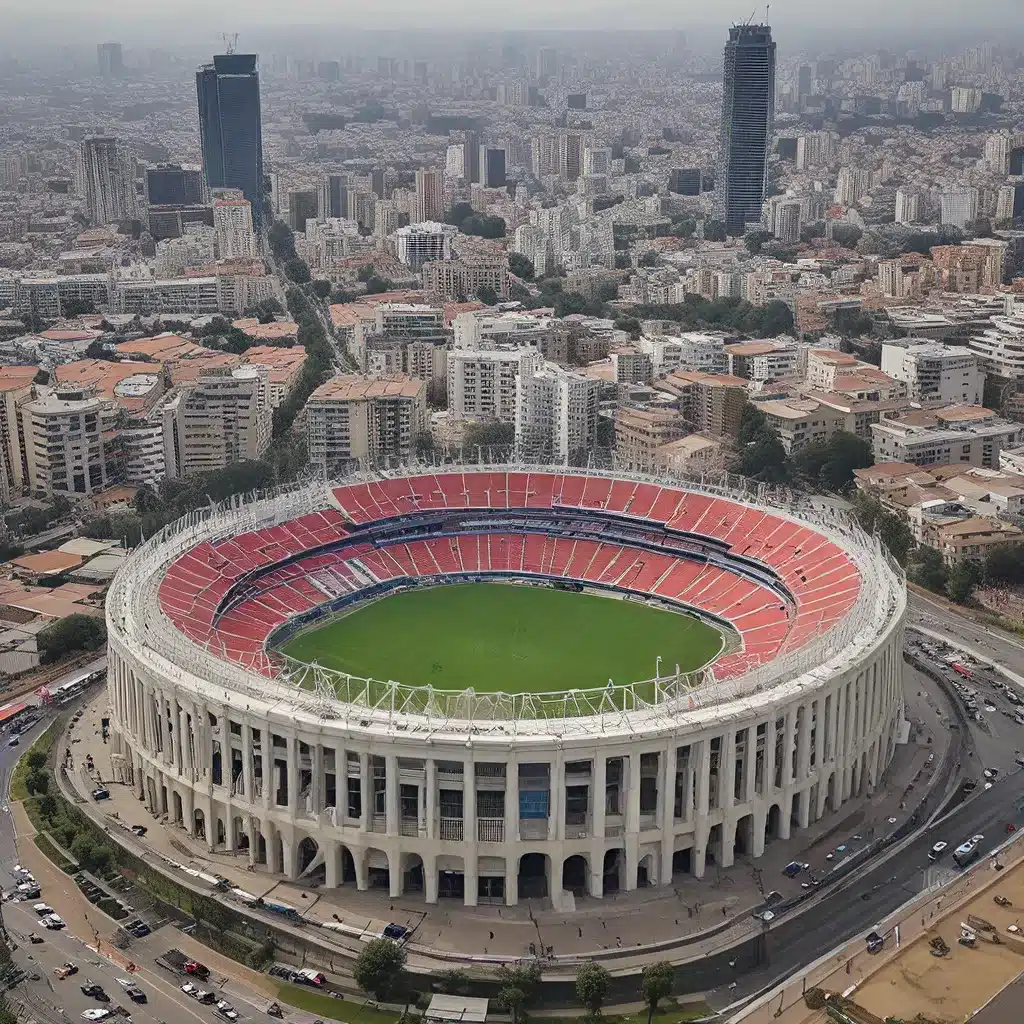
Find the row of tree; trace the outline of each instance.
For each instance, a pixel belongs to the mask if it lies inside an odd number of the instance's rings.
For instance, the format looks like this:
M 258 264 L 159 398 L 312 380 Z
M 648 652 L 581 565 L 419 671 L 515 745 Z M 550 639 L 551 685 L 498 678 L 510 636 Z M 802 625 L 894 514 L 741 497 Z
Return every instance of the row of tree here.
M 359 987 L 381 1002 L 410 1004 L 415 998 L 413 976 L 406 971 L 406 949 L 386 939 L 376 939 L 366 945 L 355 962 L 353 976 Z M 497 972 L 499 987 L 497 1000 L 503 1011 L 511 1016 L 513 1024 L 526 1020 L 528 1009 L 535 1004 L 540 992 L 542 973 L 538 963 L 501 965 Z M 606 968 L 594 961 L 579 967 L 576 977 L 576 993 L 581 1006 L 586 1010 L 586 1020 L 599 1019 L 611 985 L 611 976 Z M 671 963 L 659 962 L 646 966 L 641 974 L 640 994 L 648 1010 L 649 1022 L 661 1004 L 671 996 L 674 976 Z M 454 969 L 441 973 L 438 985 L 444 994 L 465 995 L 470 991 L 469 976 L 462 970 Z
M 680 323 L 686 329 L 720 329 L 763 338 L 792 333 L 795 327 L 791 310 L 784 302 L 774 300 L 762 306 L 756 306 L 738 298 L 722 298 L 707 300 L 696 294 L 688 294 L 683 303 L 663 305 L 654 304 L 638 305 L 630 312 L 640 320 L 652 319 L 669 320 Z

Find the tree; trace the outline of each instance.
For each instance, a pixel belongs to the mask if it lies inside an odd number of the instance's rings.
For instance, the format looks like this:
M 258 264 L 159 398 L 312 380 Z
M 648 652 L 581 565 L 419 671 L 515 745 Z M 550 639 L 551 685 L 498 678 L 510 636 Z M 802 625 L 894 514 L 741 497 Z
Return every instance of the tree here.
M 606 968 L 595 962 L 587 962 L 580 966 L 577 972 L 576 981 L 576 989 L 577 997 L 581 1005 L 587 1009 L 590 1015 L 594 1017 L 599 1016 L 610 985 L 610 975 Z
M 433 434 L 428 430 L 424 430 L 413 435 L 411 442 L 411 448 L 414 455 L 419 458 L 427 458 L 435 451 L 435 444 Z
M 387 292 L 392 290 L 393 285 L 390 280 L 381 278 L 374 275 L 367 280 L 365 290 L 366 294 L 378 294 Z
M 304 284 L 311 282 L 311 276 L 309 268 L 306 262 L 298 257 L 294 257 L 286 262 L 284 266 L 285 272 L 289 279 L 298 284 Z
M 1016 585 L 1024 582 L 1024 544 L 1002 544 L 997 546 L 990 548 L 986 554 L 984 566 L 984 575 L 987 582 Z
M 727 232 L 725 223 L 719 220 L 710 219 L 705 221 L 704 230 L 704 239 L 711 241 L 724 242 L 727 238 Z
M 41 662 L 45 664 L 54 662 L 79 651 L 91 651 L 99 649 L 106 641 L 106 629 L 104 621 L 101 617 L 75 613 L 52 623 L 38 633 L 37 641 Z
M 325 299 L 330 295 L 331 289 L 331 283 L 329 280 L 321 279 L 312 281 L 311 287 L 315 295 L 321 299 Z
M 746 249 L 753 255 L 759 255 L 765 243 L 773 239 L 774 235 L 771 231 L 763 230 L 749 231 L 745 236 L 744 241 Z
M 482 447 L 480 448 L 509 446 L 513 444 L 515 437 L 515 425 L 510 423 L 482 423 L 470 425 L 465 431 L 463 443 L 464 447 L 469 448 Z
M 478 300 L 488 306 L 496 305 L 498 301 L 498 296 L 494 288 L 489 285 L 483 284 L 477 289 L 476 296 Z
M 673 983 L 673 970 L 670 963 L 663 961 L 646 965 L 641 974 L 641 990 L 643 999 L 648 1009 L 648 1024 L 651 1022 L 660 1002 L 671 994 Z
M 794 461 L 801 476 L 829 490 L 840 491 L 848 489 L 854 479 L 854 470 L 871 466 L 874 461 L 870 442 L 844 431 L 839 431 L 827 440 L 813 442 L 799 452 Z
M 99 339 L 95 339 L 88 344 L 85 352 L 85 356 L 90 359 L 95 359 L 115 361 L 115 350 Z
M 662 261 L 662 257 L 654 250 L 647 250 L 638 258 L 638 266 L 649 267 L 656 267 L 661 265 Z
M 851 224 L 835 224 L 832 229 L 832 241 L 840 246 L 844 248 L 855 249 L 863 235 L 863 231 L 855 225 Z
M 919 547 L 916 552 L 913 560 L 908 567 L 908 576 L 918 585 L 937 593 L 944 593 L 949 573 L 940 553 L 935 549 L 927 547 Z
M 465 970 L 455 968 L 446 970 L 440 973 L 438 977 L 438 986 L 441 993 L 451 995 L 463 995 L 467 993 L 469 978 Z
M 914 539 L 909 527 L 900 517 L 886 511 L 882 506 L 878 498 L 873 495 L 858 491 L 853 498 L 853 513 L 863 529 L 870 534 L 876 533 L 893 558 L 901 565 L 906 565 L 909 553 L 914 546 Z
M 359 954 L 354 965 L 353 977 L 361 989 L 371 994 L 379 1001 L 387 1001 L 402 990 L 406 956 L 405 949 L 388 939 L 381 938 L 370 941 Z
M 520 253 L 511 251 L 508 255 L 508 266 L 511 273 L 523 280 L 532 280 L 535 272 L 535 268 L 532 260 Z
M 498 996 L 499 1001 L 504 1008 L 513 1018 L 513 1024 L 518 1024 L 522 1012 L 535 998 L 542 976 L 540 967 L 535 961 L 527 965 L 520 964 L 514 965 L 503 964 L 498 968 L 497 977 L 500 986 Z
M 632 268 L 632 263 L 630 255 L 628 251 L 616 251 L 614 255 L 614 265 L 616 270 L 626 270 Z
M 272 254 L 277 261 L 283 263 L 296 257 L 296 251 L 293 233 L 286 223 L 279 220 L 273 223 L 268 231 L 268 239 Z
M 958 604 L 966 604 L 982 576 L 981 569 L 973 562 L 966 560 L 961 560 L 949 571 L 945 586 L 946 592 L 950 599 Z
M 739 469 L 740 473 L 758 481 L 775 484 L 785 483 L 789 478 L 789 460 L 784 447 L 776 432 L 769 427 L 755 435 L 755 439 L 747 445 L 740 458 Z
M 869 314 L 863 312 L 858 308 L 838 307 L 832 315 L 832 326 L 840 334 L 847 337 L 855 337 L 871 333 L 874 327 L 874 322 Z
M 25 760 L 28 767 L 32 771 L 39 771 L 45 768 L 47 759 L 47 755 L 44 751 L 37 749 L 31 749 L 26 756 Z

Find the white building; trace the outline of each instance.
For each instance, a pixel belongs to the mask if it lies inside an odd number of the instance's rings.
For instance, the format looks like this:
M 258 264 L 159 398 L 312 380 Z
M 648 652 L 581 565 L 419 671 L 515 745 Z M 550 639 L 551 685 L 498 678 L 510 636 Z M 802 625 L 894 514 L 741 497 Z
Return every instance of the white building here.
M 250 202 L 243 199 L 219 199 L 214 202 L 213 212 L 218 254 L 221 259 L 255 258 L 258 254 L 259 242 L 254 229 Z
M 1024 377 L 1024 313 L 1014 311 L 1008 315 L 991 317 L 988 326 L 969 340 L 969 347 L 981 357 L 982 366 L 988 374 L 1010 380 L 1014 380 Z
M 968 405 L 982 405 L 985 376 L 979 356 L 968 347 L 948 346 L 934 342 L 919 342 L 909 339 L 906 344 L 887 343 L 882 346 L 881 368 L 884 373 L 906 384 L 908 397 L 913 401 L 929 406 Z
M 541 369 L 545 363 L 541 354 L 532 348 L 509 350 L 478 350 L 456 349 L 449 353 L 447 363 L 449 412 L 453 420 L 490 420 L 507 423 L 516 423 L 517 417 L 518 378 L 527 377 Z
M 920 194 L 913 190 L 898 187 L 895 198 L 895 222 L 899 224 L 908 224 L 917 223 L 920 219 Z
M 594 445 L 598 419 L 599 381 L 551 363 L 539 367 L 517 377 L 516 430 L 516 444 L 526 458 L 547 457 L 555 464 L 578 463 Z
M 944 190 L 940 195 L 940 223 L 963 228 L 976 219 L 978 210 L 978 190 L 973 187 L 960 187 Z
M 449 259 L 451 255 L 451 240 L 459 232 L 455 226 L 432 221 L 426 221 L 399 228 L 395 233 L 397 256 L 401 262 L 417 270 L 427 262 Z

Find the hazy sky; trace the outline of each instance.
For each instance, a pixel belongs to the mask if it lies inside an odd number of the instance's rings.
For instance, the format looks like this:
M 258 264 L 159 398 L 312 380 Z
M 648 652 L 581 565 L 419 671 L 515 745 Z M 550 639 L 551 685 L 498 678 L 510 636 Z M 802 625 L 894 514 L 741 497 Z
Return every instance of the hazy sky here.
M 46 27 L 57 36 L 73 30 L 80 41 L 87 28 L 89 37 L 131 38 L 157 26 L 152 11 L 174 11 L 160 23 L 171 39 L 200 38 L 203 34 L 237 30 L 243 39 L 247 29 L 271 25 L 398 29 L 458 27 L 468 29 L 566 28 L 703 29 L 718 26 L 723 36 L 731 20 L 764 19 L 765 7 L 750 0 L 605 0 L 515 0 L 514 4 L 472 0 L 378 0 L 370 3 L 339 0 L 175 0 L 171 8 L 128 0 L 90 0 L 83 6 L 80 0 L 8 0 L 4 12 L 25 27 Z M 953 28 L 963 28 L 965 39 L 1010 42 L 1018 39 L 1024 0 L 976 0 L 964 5 L 945 0 L 864 0 L 842 4 L 825 0 L 776 0 L 768 16 L 778 38 L 835 33 L 836 49 L 844 47 L 842 35 L 875 36 L 883 46 L 887 34 L 895 30 L 927 38 Z

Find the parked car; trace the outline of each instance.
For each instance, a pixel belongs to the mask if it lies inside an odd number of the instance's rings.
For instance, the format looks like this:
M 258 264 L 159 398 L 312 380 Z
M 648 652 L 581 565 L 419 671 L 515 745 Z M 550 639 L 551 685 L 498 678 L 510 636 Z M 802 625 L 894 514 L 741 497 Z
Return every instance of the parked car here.
M 53 915 L 56 912 L 47 903 L 42 902 L 34 905 L 33 909 L 36 914 L 41 917 Z
M 145 836 L 148 830 L 146 826 L 140 825 L 134 825 L 130 827 L 130 831 L 140 838 Z
M 199 991 L 198 986 L 190 982 L 186 982 L 180 986 L 180 990 L 185 994 L 191 997 Z
M 110 998 L 102 987 L 98 984 L 91 981 L 88 981 L 80 987 L 83 994 L 89 997 L 94 998 L 102 1002 L 108 1002 Z
M 94 788 L 91 793 L 92 798 L 97 801 L 107 800 L 110 796 L 109 790 L 103 787 Z
M 130 978 L 117 978 L 116 981 L 125 991 L 126 995 L 135 1003 L 147 1003 L 147 996 L 140 987 Z
M 227 1020 L 232 1021 L 238 1021 L 239 1015 L 231 1004 L 224 1000 L 219 1000 L 216 1004 L 216 1012 Z
M 204 980 L 209 977 L 210 972 L 208 968 L 198 961 L 190 960 L 184 964 L 183 969 L 186 973 L 194 976 L 202 980 Z
M 89 1008 L 81 1014 L 81 1018 L 87 1021 L 101 1021 L 112 1015 L 111 1011 L 105 1008 Z
M 59 930 L 65 928 L 65 923 L 61 917 L 55 913 L 43 917 L 41 921 L 44 927 L 50 930 Z
M 62 980 L 77 973 L 79 969 L 74 963 L 69 961 L 64 963 L 62 966 L 54 969 L 54 973 L 57 978 Z
M 215 1003 L 216 999 L 215 993 L 209 990 L 198 990 L 194 995 L 198 1002 L 209 1005 Z

